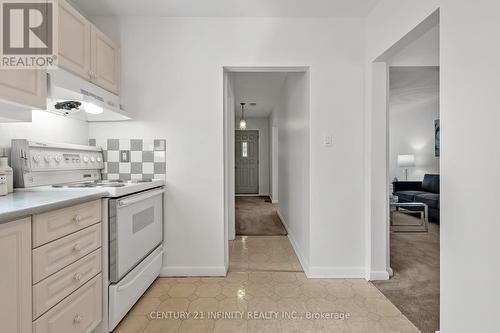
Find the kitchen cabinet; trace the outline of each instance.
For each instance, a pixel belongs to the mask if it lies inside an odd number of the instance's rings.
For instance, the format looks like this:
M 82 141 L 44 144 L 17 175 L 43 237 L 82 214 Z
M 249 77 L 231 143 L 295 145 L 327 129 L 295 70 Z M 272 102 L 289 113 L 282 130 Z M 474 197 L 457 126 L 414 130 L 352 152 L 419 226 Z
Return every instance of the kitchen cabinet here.
M 58 65 L 63 68 L 88 80 L 92 79 L 91 78 L 91 23 L 65 0 L 60 0 L 58 9 L 59 25 Z
M 102 303 L 101 200 L 96 200 L 85 203 L 43 213 L 35 214 L 30 217 L 0 224 L 0 266 L 2 270 L 0 289 L 0 332 L 19 333 L 49 333 L 62 332 L 89 333 L 102 321 Z M 91 211 L 83 215 L 81 210 L 85 207 Z M 35 227 L 35 222 L 41 225 Z M 70 224 L 76 225 L 71 229 Z
M 92 82 L 100 86 L 105 89 L 118 94 L 119 88 L 119 48 L 110 38 L 93 26 L 92 25 L 91 34 L 91 46 Z
M 0 100 L 6 101 L 8 103 L 30 106 L 34 108 L 46 109 L 47 93 L 46 70 L 24 69 L 5 69 L 0 71 Z
M 0 320 L 2 332 L 21 333 L 30 333 L 32 330 L 32 315 L 31 246 L 31 218 L 27 218 L 19 220 L 0 224 L 0 266 L 2 270 L 2 282 L 0 285 Z
M 108 37 L 98 29 L 65 0 L 60 0 L 59 3 L 59 67 L 63 68 L 103 88 L 116 94 L 119 94 L 119 47 Z

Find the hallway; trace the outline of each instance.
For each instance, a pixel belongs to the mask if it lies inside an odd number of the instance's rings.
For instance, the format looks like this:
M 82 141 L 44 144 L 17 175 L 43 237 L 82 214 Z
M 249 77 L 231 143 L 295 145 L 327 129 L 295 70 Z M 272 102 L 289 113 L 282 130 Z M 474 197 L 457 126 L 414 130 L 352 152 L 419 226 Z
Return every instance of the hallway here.
M 286 235 L 287 233 L 277 213 L 275 204 L 273 204 L 268 196 L 236 196 L 235 201 L 236 235 L 251 235 L 255 236 Z
M 230 256 L 229 271 L 241 272 L 254 271 L 276 271 L 303 272 L 302 267 L 289 241 L 287 236 L 237 236 L 235 240 L 229 242 L 229 250 Z

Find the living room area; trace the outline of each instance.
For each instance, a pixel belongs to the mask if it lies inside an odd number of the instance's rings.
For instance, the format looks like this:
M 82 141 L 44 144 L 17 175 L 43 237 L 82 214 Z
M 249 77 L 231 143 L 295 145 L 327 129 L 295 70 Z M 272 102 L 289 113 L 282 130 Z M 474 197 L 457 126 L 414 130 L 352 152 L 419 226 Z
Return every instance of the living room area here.
M 387 177 L 389 192 L 389 245 L 391 277 L 388 281 L 375 281 L 374 285 L 399 308 L 399 309 L 422 333 L 439 331 L 440 265 L 440 141 L 439 79 L 440 75 L 439 62 L 439 26 L 435 26 L 394 56 L 387 64 L 389 69 L 388 106 L 388 164 Z

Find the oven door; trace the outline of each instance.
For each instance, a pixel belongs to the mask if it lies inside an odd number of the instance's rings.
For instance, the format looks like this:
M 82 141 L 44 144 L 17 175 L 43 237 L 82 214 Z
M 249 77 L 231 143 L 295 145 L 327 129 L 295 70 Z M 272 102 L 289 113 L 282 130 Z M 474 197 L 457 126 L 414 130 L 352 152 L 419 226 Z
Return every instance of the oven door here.
M 111 283 L 115 283 L 120 280 L 155 249 L 163 241 L 163 195 L 165 191 L 162 187 L 117 199 L 110 200 L 110 243 L 109 241 L 110 251 L 109 264 L 110 266 L 110 279 Z

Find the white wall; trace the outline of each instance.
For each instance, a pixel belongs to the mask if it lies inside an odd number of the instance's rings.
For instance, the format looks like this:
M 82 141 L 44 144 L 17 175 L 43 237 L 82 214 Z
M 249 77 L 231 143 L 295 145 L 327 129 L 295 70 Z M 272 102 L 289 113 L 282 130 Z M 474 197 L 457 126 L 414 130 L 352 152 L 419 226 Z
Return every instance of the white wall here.
M 311 237 L 315 244 L 309 261 L 331 275 L 343 275 L 348 270 L 360 276 L 358 268 L 364 266 L 364 229 L 363 212 L 358 203 L 363 191 L 363 94 L 363 21 L 359 19 L 187 18 L 123 17 L 117 20 L 122 54 L 122 102 L 127 110 L 134 114 L 135 121 L 120 123 L 90 124 L 91 137 L 123 136 L 126 132 L 138 136 L 167 138 L 167 175 L 166 240 L 168 247 L 164 265 L 166 274 L 223 274 L 224 258 L 223 94 L 223 66 L 310 66 L 310 145 Z M 323 147 L 323 133 L 333 133 L 336 143 L 332 148 Z M 94 18 L 94 22 L 104 22 L 109 26 L 114 19 Z
M 499 1 L 483 0 L 473 2 L 450 0 L 425 0 L 421 1 L 401 0 L 382 0 L 368 18 L 366 26 L 367 104 L 367 115 L 372 112 L 371 80 L 373 75 L 371 62 L 435 10 L 440 7 L 441 91 L 441 272 L 441 333 L 463 333 L 476 331 L 497 332 L 500 310 L 498 306 L 500 263 L 496 258 L 500 251 L 498 214 L 490 208 L 498 205 L 497 186 L 484 186 L 484 184 L 500 184 L 500 155 L 491 153 L 497 151 L 497 144 L 500 140 L 498 102 L 498 78 L 500 74 L 500 45 L 494 41 L 500 39 Z
M 416 167 L 408 168 L 408 180 L 422 180 L 425 173 L 439 174 L 439 157 L 435 157 L 434 143 L 434 121 L 439 118 L 439 71 L 434 68 L 420 68 L 416 69 L 402 69 L 392 70 L 390 75 L 389 108 L 389 174 L 388 181 L 392 182 L 395 176 L 400 180 L 405 180 L 405 170 L 397 166 L 397 155 L 402 154 L 414 154 L 416 161 Z
M 288 73 L 283 89 L 282 101 L 275 110 L 278 130 L 278 141 L 279 149 L 278 164 L 279 172 L 278 179 L 280 196 L 278 208 L 279 214 L 286 226 L 291 241 L 305 269 L 309 270 L 310 244 L 310 163 L 310 137 L 309 128 L 310 124 L 309 113 L 309 73 Z
M 269 117 L 260 117 L 258 118 L 247 118 L 247 130 L 259 130 L 259 195 L 270 195 L 270 149 L 269 126 Z M 235 118 L 235 129 L 239 129 L 239 114 L 237 114 Z
M 401 50 L 390 59 L 387 60 L 388 65 L 393 66 L 439 66 L 439 24 L 425 33 L 419 38 Z
M 11 143 L 11 139 L 25 139 L 68 143 L 81 144 L 88 144 L 88 127 L 87 122 L 65 117 L 47 112 L 41 111 L 33 111 L 32 118 L 32 122 L 20 123 L 0 123 L 0 148 L 10 148 Z

